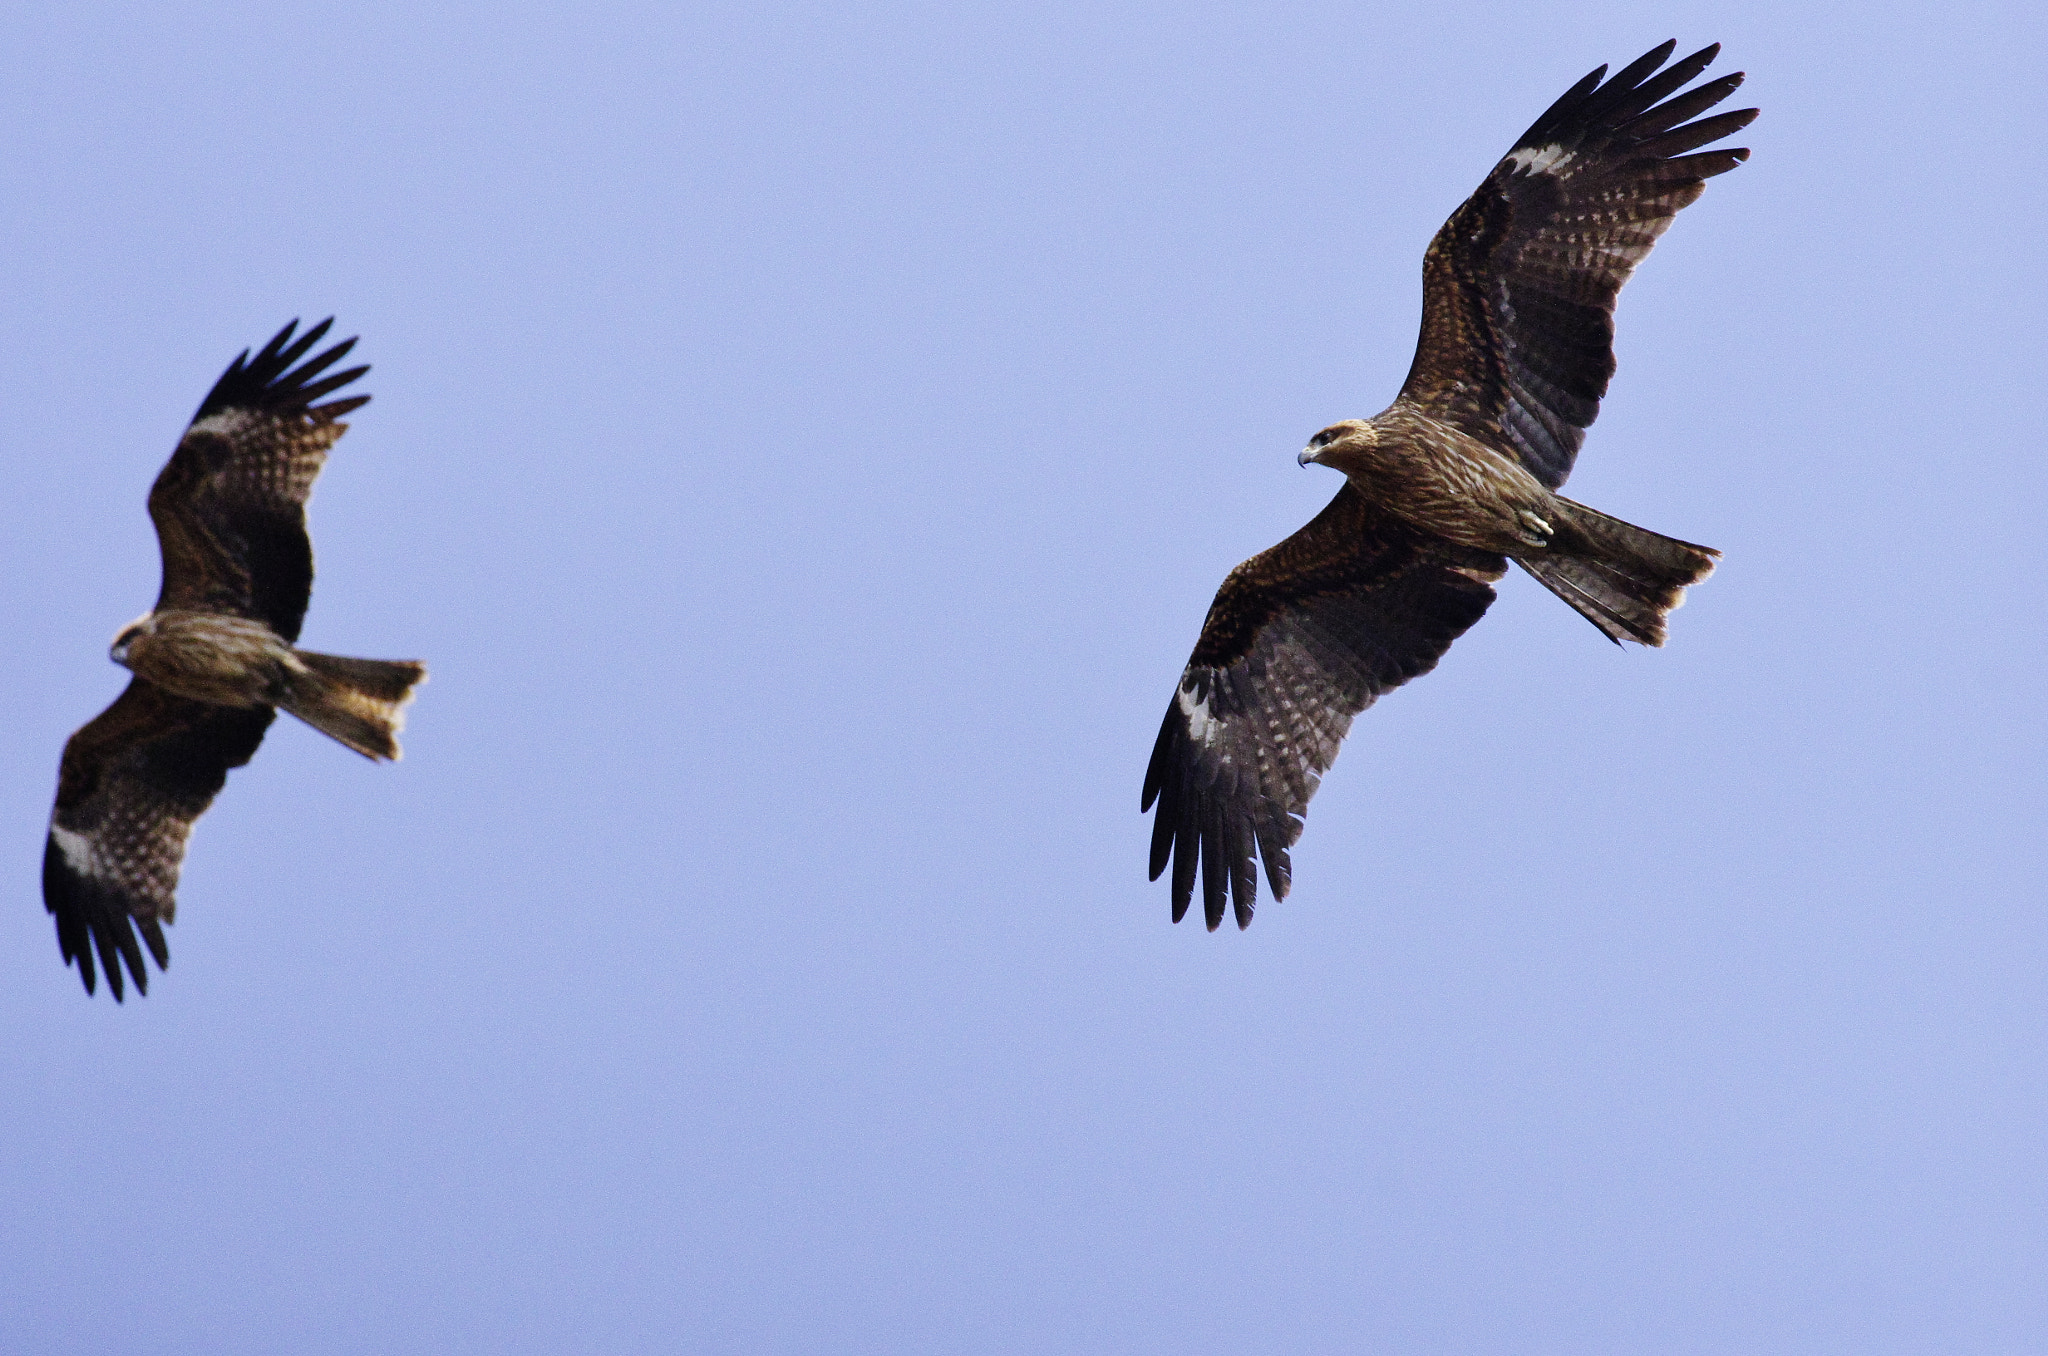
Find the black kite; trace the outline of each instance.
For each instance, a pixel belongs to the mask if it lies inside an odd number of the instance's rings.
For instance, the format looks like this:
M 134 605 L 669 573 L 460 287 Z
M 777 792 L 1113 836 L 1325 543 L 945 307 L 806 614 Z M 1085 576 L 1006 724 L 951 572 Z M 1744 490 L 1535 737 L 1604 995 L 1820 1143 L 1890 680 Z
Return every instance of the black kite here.
M 1718 54 L 1713 45 L 1660 71 L 1676 46 L 1667 42 L 1603 82 L 1604 65 L 1571 88 L 1530 127 L 1433 239 L 1425 255 L 1423 323 L 1413 366 L 1393 405 L 1372 419 L 1345 421 L 1315 434 L 1299 460 L 1334 467 L 1348 478 L 1331 503 L 1299 533 L 1233 569 L 1217 594 L 1159 733 L 1144 782 L 1142 808 L 1157 806 L 1149 865 L 1154 880 L 1172 863 L 1173 920 L 1185 915 L 1199 869 L 1208 928 L 1220 925 L 1227 896 L 1241 929 L 1252 920 L 1260 857 L 1275 899 L 1285 896 L 1305 810 L 1355 716 L 1382 694 L 1428 671 L 1497 596 L 1491 586 L 1512 559 L 1614 640 L 1662 645 L 1666 616 L 1711 569 L 1718 553 L 1625 524 L 1558 495 L 1615 369 L 1612 316 L 1618 291 L 1680 210 L 1699 197 L 1706 181 L 1744 161 L 1747 149 L 1698 150 L 1748 125 L 1756 109 L 1698 118 L 1742 83 L 1739 72 L 1680 93 Z
M 249 763 L 280 706 L 371 759 L 397 759 L 403 707 L 426 672 L 421 663 L 347 659 L 294 648 L 311 592 L 313 565 L 303 507 L 329 450 L 347 427 L 339 418 L 370 400 L 367 395 L 312 404 L 367 372 L 363 366 L 314 380 L 353 348 L 352 338 L 292 368 L 330 328 L 330 319 L 293 340 L 294 320 L 252 359 L 245 349 L 210 391 L 149 494 L 148 508 L 161 544 L 162 586 L 154 611 L 121 631 L 110 656 L 136 675 L 113 705 L 73 735 L 65 747 L 44 861 L 43 888 L 65 961 L 76 962 L 87 993 L 95 991 L 95 951 L 117 1001 L 123 997 L 122 960 L 142 993 L 148 983 L 136 929 L 161 969 L 169 962 L 161 925 L 173 921 L 177 880 L 191 827 L 224 785 L 227 770 Z

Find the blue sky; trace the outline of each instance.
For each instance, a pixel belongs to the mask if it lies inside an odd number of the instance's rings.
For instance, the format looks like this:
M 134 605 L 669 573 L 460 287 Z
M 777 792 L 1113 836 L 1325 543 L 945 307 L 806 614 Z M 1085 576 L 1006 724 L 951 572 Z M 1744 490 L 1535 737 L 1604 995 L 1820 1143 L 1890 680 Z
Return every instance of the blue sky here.
M 217 6 L 203 16 L 81 5 L 18 19 L 0 59 L 0 377 L 13 489 L 0 504 L 0 621 L 7 629 L 1 989 L 0 1347 L 37 1352 L 2022 1352 L 2048 1345 L 2048 925 L 2043 916 L 2039 431 L 2044 20 L 2029 6 L 1574 5 L 1383 6 Z M 1295 853 L 1295 892 L 1242 934 L 1170 926 L 1166 885 L 1147 884 L 1138 785 L 1161 711 L 1222 575 L 1306 521 L 1338 484 L 1293 456 L 1316 428 L 1382 408 L 1407 370 L 1426 239 L 1534 116 L 1580 75 L 1674 36 L 1750 73 L 1752 162 L 1709 186 L 1621 298 L 1618 377 L 1569 488 L 1576 499 L 1728 554 L 1657 652 L 1622 652 L 1521 576 L 1435 673 L 1360 718 Z M 122 685 L 105 645 L 156 593 L 145 489 L 218 370 L 290 318 L 333 315 L 375 371 L 310 508 L 320 569 L 305 644 L 432 664 L 395 769 L 282 720 L 194 835 L 168 973 L 119 1008 L 62 969 L 36 884 L 58 750 Z

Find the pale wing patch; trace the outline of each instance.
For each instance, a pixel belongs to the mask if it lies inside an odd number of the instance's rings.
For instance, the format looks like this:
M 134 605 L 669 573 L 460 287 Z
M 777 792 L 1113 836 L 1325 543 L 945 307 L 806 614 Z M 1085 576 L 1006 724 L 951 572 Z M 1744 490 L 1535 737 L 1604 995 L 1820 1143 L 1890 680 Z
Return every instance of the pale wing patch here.
M 170 917 L 175 907 L 175 890 L 193 824 L 152 801 L 130 801 L 124 798 L 87 830 L 70 829 L 52 821 L 50 835 L 68 865 L 78 876 L 99 882 L 127 895 L 127 908 L 138 917 Z
M 1516 150 L 1507 157 L 1508 162 L 1516 166 L 1518 173 L 1556 173 L 1575 158 L 1572 151 L 1560 145 L 1554 144 L 1535 149 Z
M 129 897 L 128 907 L 138 917 L 171 916 L 179 871 L 191 832 L 192 822 L 165 813 L 158 805 L 118 805 L 92 830 L 79 831 L 51 822 L 50 835 L 70 869 L 79 876 L 124 891 Z
M 56 842 L 68 865 L 77 874 L 90 878 L 100 875 L 92 841 L 89 836 L 62 827 L 52 822 L 50 832 L 52 840 Z
M 188 435 L 193 433 L 210 434 L 230 439 L 254 423 L 257 417 L 254 413 L 245 409 L 236 408 L 218 413 L 192 423 L 188 429 Z
M 1208 747 L 1214 744 L 1221 730 L 1220 722 L 1212 715 L 1205 698 L 1198 698 L 1184 685 L 1177 693 L 1178 705 L 1187 723 L 1189 736 L 1194 742 L 1204 747 Z

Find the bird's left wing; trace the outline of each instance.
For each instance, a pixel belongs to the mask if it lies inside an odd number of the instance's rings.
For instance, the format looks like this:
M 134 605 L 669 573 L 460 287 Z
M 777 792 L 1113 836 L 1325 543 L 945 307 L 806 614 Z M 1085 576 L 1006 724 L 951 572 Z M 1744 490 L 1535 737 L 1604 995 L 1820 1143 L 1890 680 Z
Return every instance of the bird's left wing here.
M 1141 810 L 1158 804 L 1149 863 L 1153 880 L 1172 862 L 1173 920 L 1178 922 L 1190 905 L 1199 863 L 1207 926 L 1219 926 L 1228 894 L 1240 929 L 1251 922 L 1257 891 L 1255 849 L 1276 899 L 1286 896 L 1290 879 L 1289 849 L 1300 835 L 1307 806 L 1355 716 L 1381 694 L 1433 668 L 1450 644 L 1487 610 L 1506 561 L 1421 534 L 1376 508 L 1348 483 L 1315 519 L 1284 542 L 1236 567 L 1219 590 L 1160 730 L 1145 778 Z
M 1605 66 L 1589 74 L 1540 117 L 1437 233 L 1425 255 L 1423 323 L 1414 362 L 1399 399 L 1493 445 L 1510 447 L 1531 473 L 1553 490 L 1564 483 L 1614 371 L 1613 314 L 1618 292 L 1680 210 L 1701 196 L 1705 180 L 1745 161 L 1747 148 L 1693 152 L 1748 125 L 1758 110 L 1739 110 L 1687 122 L 1733 93 L 1744 77 L 1738 72 L 1678 94 L 1719 52 L 1716 44 L 1657 72 L 1676 46 L 1666 42 L 1602 83 Z
M 159 534 L 164 579 L 157 607 L 222 612 L 261 621 L 289 642 L 296 640 L 310 596 L 314 563 L 303 508 L 329 450 L 348 426 L 338 419 L 369 401 L 368 395 L 312 404 L 370 370 L 364 365 L 322 377 L 357 342 L 352 338 L 298 363 L 331 327 L 331 318 L 292 338 L 297 322 L 287 325 L 253 359 L 245 350 L 215 383 L 151 490 L 148 509 Z
M 140 992 L 147 992 L 146 970 L 135 928 L 162 969 L 169 959 L 160 924 L 173 919 L 176 886 L 190 828 L 223 786 L 227 771 L 250 761 L 274 716 L 272 708 L 231 708 L 190 701 L 136 677 L 113 704 L 72 736 L 64 750 L 43 868 L 44 895 L 66 963 L 75 961 L 88 994 L 95 991 L 95 950 L 117 1001 L 123 998 L 123 959 Z

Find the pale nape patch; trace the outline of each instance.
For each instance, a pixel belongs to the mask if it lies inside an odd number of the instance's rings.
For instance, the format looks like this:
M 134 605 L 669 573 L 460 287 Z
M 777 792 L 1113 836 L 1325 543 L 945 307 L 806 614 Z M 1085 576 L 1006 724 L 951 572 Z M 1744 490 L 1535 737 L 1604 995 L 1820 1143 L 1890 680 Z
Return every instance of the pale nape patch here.
M 97 860 L 92 841 L 87 835 L 66 829 L 52 822 L 50 829 L 51 839 L 55 841 L 71 869 L 81 876 L 92 877 L 98 876 Z
M 1190 736 L 1195 742 L 1205 747 L 1213 743 L 1220 729 L 1220 723 L 1211 714 L 1205 700 L 1197 699 L 1185 686 L 1177 691 L 1177 703 L 1187 722 Z
M 1523 173 L 1554 173 L 1575 158 L 1573 152 L 1562 146 L 1553 144 L 1534 150 L 1516 150 L 1507 157 L 1509 163 L 1513 164 Z

